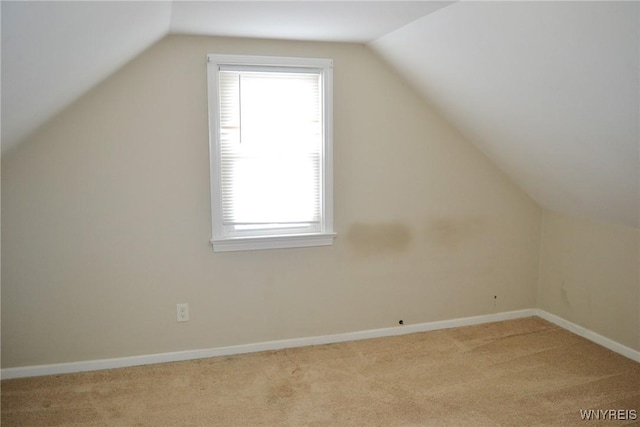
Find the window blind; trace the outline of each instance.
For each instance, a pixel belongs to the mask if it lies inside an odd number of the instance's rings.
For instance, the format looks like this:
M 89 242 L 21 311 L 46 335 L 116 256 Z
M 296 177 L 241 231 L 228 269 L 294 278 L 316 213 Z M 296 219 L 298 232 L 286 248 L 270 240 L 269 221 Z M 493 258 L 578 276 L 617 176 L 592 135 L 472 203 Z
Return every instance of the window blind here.
M 322 76 L 319 71 L 262 67 L 256 68 L 221 67 L 219 71 L 220 133 L 220 169 L 223 227 L 237 231 L 281 228 L 286 229 L 302 228 L 308 231 L 318 231 L 321 221 L 323 134 Z

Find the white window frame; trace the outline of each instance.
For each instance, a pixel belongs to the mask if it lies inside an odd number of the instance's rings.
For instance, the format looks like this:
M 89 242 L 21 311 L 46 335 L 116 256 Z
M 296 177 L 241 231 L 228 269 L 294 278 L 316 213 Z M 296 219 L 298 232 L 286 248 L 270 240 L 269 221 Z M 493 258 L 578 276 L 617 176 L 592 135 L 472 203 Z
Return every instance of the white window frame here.
M 329 59 L 283 57 L 210 54 L 207 57 L 209 130 L 210 179 L 212 232 L 211 243 L 215 252 L 303 247 L 332 245 L 336 234 L 333 230 L 333 178 L 332 119 L 333 61 Z M 249 236 L 229 236 L 223 227 L 222 214 L 221 175 L 220 156 L 221 148 L 219 114 L 219 74 L 220 66 L 239 66 L 293 68 L 305 68 L 321 70 L 323 99 L 323 134 L 322 161 L 321 223 L 319 232 L 295 234 L 264 234 L 264 230 Z

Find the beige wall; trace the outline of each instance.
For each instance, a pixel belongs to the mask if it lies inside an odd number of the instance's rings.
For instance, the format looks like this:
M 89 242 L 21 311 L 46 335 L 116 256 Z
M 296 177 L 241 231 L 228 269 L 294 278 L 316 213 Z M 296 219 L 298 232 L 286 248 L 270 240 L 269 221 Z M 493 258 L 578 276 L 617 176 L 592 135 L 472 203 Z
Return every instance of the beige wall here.
M 543 221 L 539 306 L 543 309 L 636 350 L 640 350 L 640 230 L 634 228 L 605 224 L 545 211 Z
M 3 368 L 216 347 L 395 326 L 400 318 L 407 324 L 536 307 L 539 264 L 540 208 L 437 115 L 401 79 L 363 45 L 306 43 L 176 36 L 164 39 L 90 92 L 2 158 L 2 360 Z M 206 73 L 206 53 L 226 53 L 326 57 L 335 59 L 334 124 L 335 225 L 338 237 L 333 247 L 223 253 L 214 253 L 209 245 L 210 231 Z M 190 303 L 191 322 L 176 323 L 175 303 Z

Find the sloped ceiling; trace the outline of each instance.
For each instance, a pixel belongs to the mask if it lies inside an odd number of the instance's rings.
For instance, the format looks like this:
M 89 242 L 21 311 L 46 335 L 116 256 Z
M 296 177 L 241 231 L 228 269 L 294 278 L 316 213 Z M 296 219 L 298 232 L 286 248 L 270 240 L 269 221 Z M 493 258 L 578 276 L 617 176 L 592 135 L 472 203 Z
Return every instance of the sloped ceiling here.
M 639 145 L 640 101 L 640 4 L 636 2 L 459 2 L 386 35 L 373 42 L 371 47 L 390 62 L 409 80 L 471 141 L 544 207 L 560 212 L 633 227 L 639 227 L 640 169 Z
M 7 150 L 22 140 L 32 131 L 134 57 L 169 33 L 328 41 L 367 42 L 451 3 L 442 1 L 414 2 L 407 1 L 345 2 L 310 1 L 39 1 L 1 1 L 0 5 L 2 40 L 2 151 Z
M 556 211 L 634 227 L 639 227 L 640 185 L 640 96 L 639 92 L 640 58 L 640 5 L 635 2 L 467 2 L 395 1 L 383 2 L 227 1 L 197 2 L 183 1 L 111 2 L 2 2 L 2 151 L 20 142 L 37 127 L 166 34 L 177 33 L 366 43 L 395 67 L 472 142 L 543 206 Z
M 2 56 L 1 68 L 2 88 L 2 150 L 12 147 L 37 127 L 166 34 L 170 23 L 171 2 L 58 2 L 54 1 L 32 2 L 1 1 Z

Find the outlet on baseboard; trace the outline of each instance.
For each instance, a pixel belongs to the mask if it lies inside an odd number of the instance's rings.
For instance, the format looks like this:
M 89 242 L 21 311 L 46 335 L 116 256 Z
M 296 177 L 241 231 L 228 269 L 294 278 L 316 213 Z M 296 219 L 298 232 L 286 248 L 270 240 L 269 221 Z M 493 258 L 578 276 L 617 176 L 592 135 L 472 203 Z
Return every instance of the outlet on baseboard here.
M 177 321 L 180 322 L 184 322 L 189 321 L 189 308 L 188 303 L 181 303 L 177 304 Z

